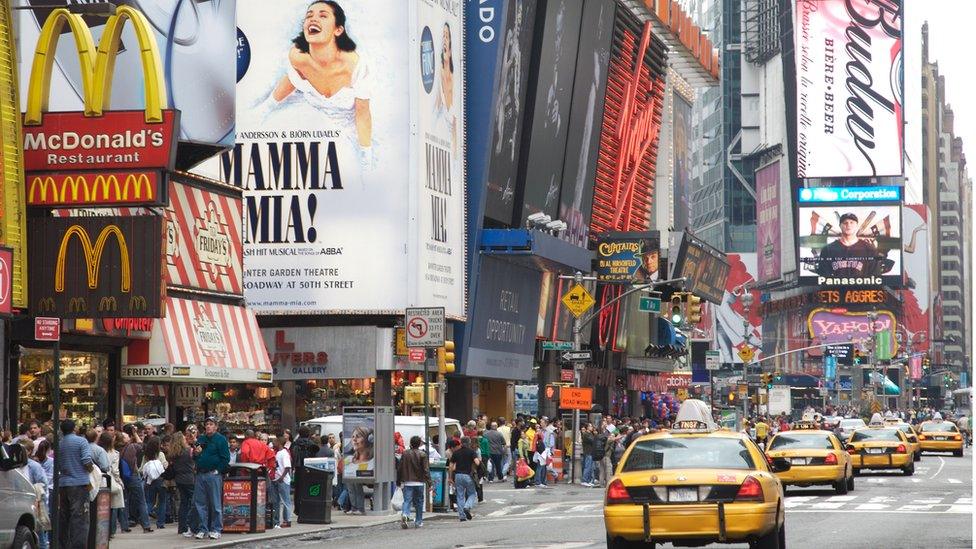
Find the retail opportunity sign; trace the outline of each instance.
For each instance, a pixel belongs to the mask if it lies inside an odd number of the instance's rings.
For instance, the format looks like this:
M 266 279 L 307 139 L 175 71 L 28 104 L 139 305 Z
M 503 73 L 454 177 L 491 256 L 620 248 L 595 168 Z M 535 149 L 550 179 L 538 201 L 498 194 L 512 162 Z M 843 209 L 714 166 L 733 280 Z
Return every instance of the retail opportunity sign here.
M 794 12 L 795 60 L 797 74 L 797 171 L 800 178 L 866 177 L 897 176 L 903 174 L 903 109 L 902 0 L 875 2 L 868 0 L 795 0 Z
M 239 81 L 237 88 L 237 142 L 234 148 L 197 171 L 244 189 L 243 240 L 245 252 L 245 294 L 249 306 L 260 312 L 344 313 L 365 312 L 396 313 L 411 305 L 445 306 L 448 317 L 462 318 L 465 313 L 463 37 L 461 1 L 407 2 L 400 0 L 319 2 L 238 0 Z M 341 18 L 345 21 L 338 30 L 339 59 L 329 58 L 322 28 Z M 340 86 L 326 75 L 346 73 Z

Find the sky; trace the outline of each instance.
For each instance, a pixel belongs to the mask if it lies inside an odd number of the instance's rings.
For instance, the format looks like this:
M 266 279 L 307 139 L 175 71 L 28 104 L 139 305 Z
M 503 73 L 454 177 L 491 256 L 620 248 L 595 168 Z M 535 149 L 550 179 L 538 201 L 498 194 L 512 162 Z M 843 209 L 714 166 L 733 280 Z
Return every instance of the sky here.
M 972 32 L 967 23 L 976 19 L 976 0 L 903 0 L 905 12 L 904 23 L 905 40 L 904 47 L 906 67 L 905 71 L 906 145 L 908 155 L 916 165 L 917 178 L 921 178 L 921 129 L 920 100 L 921 26 L 927 20 L 929 24 L 929 60 L 938 62 L 940 74 L 945 76 L 947 101 L 952 108 L 955 116 L 954 132 L 957 137 L 962 137 L 965 153 L 970 163 L 976 163 L 976 102 L 971 99 L 976 87 L 976 74 L 973 70 L 973 50 L 959 38 Z M 971 173 L 976 172 L 975 165 L 969 169 Z

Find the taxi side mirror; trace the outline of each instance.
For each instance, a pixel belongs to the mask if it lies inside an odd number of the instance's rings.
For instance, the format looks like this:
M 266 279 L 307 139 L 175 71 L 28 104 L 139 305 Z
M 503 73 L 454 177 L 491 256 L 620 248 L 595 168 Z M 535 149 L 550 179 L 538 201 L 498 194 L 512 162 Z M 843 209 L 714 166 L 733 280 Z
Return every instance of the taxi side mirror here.
M 791 469 L 791 464 L 789 460 L 781 457 L 771 459 L 770 466 L 773 473 L 780 473 L 788 471 Z

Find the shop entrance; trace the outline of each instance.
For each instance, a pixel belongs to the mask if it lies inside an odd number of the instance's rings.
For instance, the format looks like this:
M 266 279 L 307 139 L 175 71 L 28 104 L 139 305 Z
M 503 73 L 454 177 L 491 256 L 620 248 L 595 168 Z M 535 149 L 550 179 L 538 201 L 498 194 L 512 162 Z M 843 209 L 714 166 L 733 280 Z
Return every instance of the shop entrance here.
M 61 400 L 64 413 L 81 426 L 93 426 L 108 417 L 109 399 L 105 397 L 109 392 L 109 354 L 103 353 L 62 350 L 60 359 L 61 380 Z M 18 422 L 37 420 L 45 422 L 52 418 L 53 354 L 52 350 L 22 348 L 19 360 L 18 399 Z

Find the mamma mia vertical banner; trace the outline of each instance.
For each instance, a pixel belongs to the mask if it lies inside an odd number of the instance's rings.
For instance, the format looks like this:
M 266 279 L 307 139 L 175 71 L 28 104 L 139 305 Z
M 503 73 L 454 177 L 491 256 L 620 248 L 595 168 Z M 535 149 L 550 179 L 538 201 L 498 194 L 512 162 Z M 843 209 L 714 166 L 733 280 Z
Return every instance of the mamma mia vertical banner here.
M 417 194 L 417 219 L 411 220 L 410 235 L 417 242 L 411 242 L 412 266 L 408 275 L 416 292 L 412 297 L 411 305 L 444 306 L 448 315 L 463 317 L 465 313 L 466 278 L 465 263 L 465 187 L 464 164 L 465 141 L 464 106 L 464 43 L 463 8 L 461 0 L 420 0 L 414 3 L 417 10 L 415 33 L 418 47 L 414 53 L 419 59 L 418 69 L 411 77 L 413 92 L 417 94 L 416 111 L 418 146 L 419 176 L 414 187 Z

